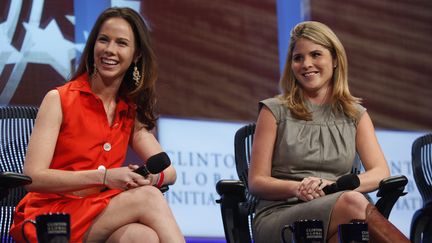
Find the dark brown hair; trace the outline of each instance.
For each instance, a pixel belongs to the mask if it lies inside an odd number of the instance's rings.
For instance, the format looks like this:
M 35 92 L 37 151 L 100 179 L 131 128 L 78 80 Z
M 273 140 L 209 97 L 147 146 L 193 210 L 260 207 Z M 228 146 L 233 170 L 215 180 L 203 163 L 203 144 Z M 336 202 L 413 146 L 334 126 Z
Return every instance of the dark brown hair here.
M 85 73 L 92 75 L 94 71 L 94 55 L 93 57 L 95 43 L 101 27 L 106 20 L 116 17 L 126 20 L 130 25 L 133 31 L 135 39 L 135 45 L 136 64 L 141 75 L 141 79 L 139 85 L 135 85 L 132 74 L 135 63 L 132 63 L 125 75 L 119 90 L 119 96 L 136 104 L 137 108 L 137 119 L 149 130 L 153 129 L 157 119 L 154 113 L 154 108 L 156 103 L 155 90 L 155 82 L 157 78 L 157 66 L 154 53 L 151 44 L 149 27 L 139 13 L 132 9 L 125 7 L 121 8 L 115 7 L 111 7 L 102 12 L 96 21 L 89 35 L 77 69 L 72 76 L 72 80 Z

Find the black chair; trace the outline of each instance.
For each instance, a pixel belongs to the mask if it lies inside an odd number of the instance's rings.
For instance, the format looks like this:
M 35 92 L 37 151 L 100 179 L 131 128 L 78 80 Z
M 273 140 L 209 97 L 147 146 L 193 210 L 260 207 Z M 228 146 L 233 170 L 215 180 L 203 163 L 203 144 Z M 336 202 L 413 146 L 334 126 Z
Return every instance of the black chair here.
M 422 198 L 423 203 L 423 207 L 417 210 L 413 216 L 411 223 L 410 235 L 410 239 L 413 243 L 428 242 L 432 242 L 432 133 L 417 138 L 413 143 L 412 148 L 412 161 L 413 175 L 419 192 Z
M 22 174 L 23 172 L 23 164 L 29 138 L 33 128 L 38 108 L 25 106 L 0 106 L 0 195 L 0 242 L 15 242 L 9 235 L 9 230 L 12 222 L 12 218 L 15 207 L 20 200 L 24 197 L 27 192 L 22 186 L 31 182 L 31 178 Z
M 248 169 L 250 164 L 251 152 L 255 129 L 255 124 L 251 123 L 241 128 L 236 132 L 234 142 L 236 168 L 238 176 L 240 180 L 220 180 L 216 185 L 216 190 L 221 197 L 216 202 L 220 204 L 225 236 L 227 243 L 247 243 L 252 242 L 253 237 L 252 226 L 252 221 L 255 214 L 255 209 L 258 199 L 249 193 L 248 188 Z M 405 176 L 395 176 L 384 179 L 380 182 L 379 189 L 376 196 L 380 198 L 375 205 L 387 219 L 392 208 L 399 197 L 405 195 L 404 189 L 408 181 Z M 353 173 L 360 173 L 359 162 L 353 168 Z

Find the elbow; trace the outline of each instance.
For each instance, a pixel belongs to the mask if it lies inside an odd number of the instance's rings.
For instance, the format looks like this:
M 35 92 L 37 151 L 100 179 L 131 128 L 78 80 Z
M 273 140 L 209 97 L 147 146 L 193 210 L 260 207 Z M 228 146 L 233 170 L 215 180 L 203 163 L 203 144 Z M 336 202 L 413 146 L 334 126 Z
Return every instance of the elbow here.
M 32 191 L 31 188 L 31 184 L 27 185 L 25 185 L 24 188 L 26 191 L 31 192 Z
M 24 186 L 25 190 L 29 192 L 33 192 L 35 191 L 35 187 L 37 187 L 35 182 L 37 181 L 35 173 L 31 173 L 33 172 L 26 170 L 24 167 L 24 175 L 25 175 L 31 178 L 31 183 Z
M 249 193 L 254 196 L 257 197 L 259 197 L 259 194 L 256 188 L 252 187 L 249 186 Z
M 172 177 L 172 183 L 170 184 L 174 184 L 176 182 L 177 178 L 177 174 L 175 170 L 174 171 Z
M 164 172 L 164 173 L 166 177 L 166 184 L 168 185 L 172 185 L 176 182 L 177 178 L 177 174 L 175 169 L 173 169 L 175 168 L 171 166 L 167 168 Z
M 382 178 L 380 179 L 384 179 L 387 178 L 391 176 L 390 170 L 388 166 L 385 166 L 385 168 L 381 169 L 380 173 L 378 174 L 380 174 Z
M 386 178 L 391 176 L 390 171 L 387 169 L 384 174 L 384 178 Z
M 48 177 L 50 177 L 49 169 L 36 169 L 32 168 L 32 169 L 24 167 L 24 172 L 23 170 L 24 175 L 29 176 L 31 179 L 31 183 L 23 187 L 29 192 L 39 192 L 44 188 L 44 184 L 48 184 L 46 182 Z
M 259 196 L 259 190 L 260 192 L 259 185 L 262 183 L 259 183 L 259 179 L 258 179 L 254 177 L 249 176 L 248 181 L 248 189 L 251 194 L 255 196 Z
M 29 192 L 34 192 L 38 191 L 37 179 L 34 177 L 30 176 L 30 177 L 32 180 L 33 181 L 29 184 L 24 186 L 25 190 L 27 190 Z

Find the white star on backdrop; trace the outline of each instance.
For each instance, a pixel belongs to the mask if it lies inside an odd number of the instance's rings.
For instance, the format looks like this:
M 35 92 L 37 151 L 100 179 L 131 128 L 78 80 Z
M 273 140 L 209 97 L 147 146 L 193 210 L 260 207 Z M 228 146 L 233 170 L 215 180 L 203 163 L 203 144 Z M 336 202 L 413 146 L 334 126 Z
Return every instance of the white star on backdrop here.
M 24 24 L 24 26 L 27 31 L 26 38 L 28 42 L 24 51 L 24 58 L 26 62 L 30 63 L 49 64 L 60 74 L 66 79 L 71 69 L 71 61 L 75 56 L 75 44 L 72 42 L 64 38 L 56 21 L 51 21 L 45 29 L 41 29 L 33 25 Z
M 3 71 L 4 65 L 14 63 L 22 57 L 22 56 L 15 47 L 14 47 L 9 43 L 11 42 L 7 35 L 8 26 L 4 23 L 0 25 L 0 44 L 1 48 L 0 57 L 0 73 Z

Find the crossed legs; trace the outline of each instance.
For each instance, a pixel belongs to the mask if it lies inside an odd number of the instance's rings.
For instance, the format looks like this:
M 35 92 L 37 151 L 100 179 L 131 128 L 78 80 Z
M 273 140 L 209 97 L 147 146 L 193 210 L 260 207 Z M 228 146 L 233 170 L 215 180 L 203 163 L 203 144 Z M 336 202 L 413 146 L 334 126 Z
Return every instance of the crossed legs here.
M 356 219 L 364 220 L 366 217 L 366 209 L 369 202 L 361 193 L 354 191 L 349 191 L 344 193 L 340 196 L 336 202 L 332 212 L 328 232 L 328 243 L 338 242 L 338 224 L 348 224 L 351 220 Z
M 328 233 L 328 242 L 338 242 L 338 225 L 340 224 L 349 223 L 351 220 L 356 219 L 364 220 L 368 224 L 369 234 L 369 238 L 371 243 L 377 242 L 384 243 L 390 242 L 409 243 L 409 240 L 400 231 L 378 212 L 377 208 L 368 201 L 360 192 L 350 191 L 342 194 L 335 203 L 331 217 Z
M 162 193 L 156 188 L 152 186 L 143 186 L 137 188 L 122 192 L 111 200 L 107 207 L 95 220 L 93 224 L 86 233 L 85 242 L 147 242 L 151 243 L 156 242 L 167 243 L 186 242 Z

